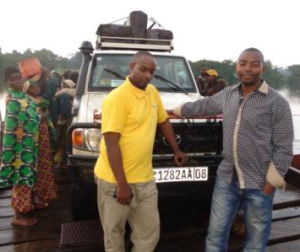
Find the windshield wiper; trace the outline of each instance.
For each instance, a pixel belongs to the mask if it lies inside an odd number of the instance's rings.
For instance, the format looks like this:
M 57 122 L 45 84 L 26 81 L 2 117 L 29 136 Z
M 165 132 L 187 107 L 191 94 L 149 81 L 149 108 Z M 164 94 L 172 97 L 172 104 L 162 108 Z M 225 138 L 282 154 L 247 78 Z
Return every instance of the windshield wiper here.
M 108 72 L 121 79 L 125 80 L 125 77 L 120 74 L 119 73 L 107 68 L 103 68 L 104 70 Z
M 174 90 L 183 92 L 184 93 L 188 95 L 188 92 L 176 84 L 170 80 L 167 79 L 160 75 L 154 75 L 154 78 L 161 80 L 169 84 L 171 84 L 171 85 L 174 89 Z

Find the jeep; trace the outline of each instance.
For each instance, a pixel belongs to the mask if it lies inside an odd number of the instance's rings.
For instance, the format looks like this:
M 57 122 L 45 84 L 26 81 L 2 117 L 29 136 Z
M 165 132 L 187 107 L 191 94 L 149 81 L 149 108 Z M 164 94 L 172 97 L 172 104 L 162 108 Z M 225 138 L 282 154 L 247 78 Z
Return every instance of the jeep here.
M 101 104 L 110 91 L 122 84 L 129 73 L 129 64 L 134 54 L 140 50 L 146 50 L 151 52 L 156 62 L 156 69 L 151 83 L 158 89 L 165 108 L 171 109 L 185 102 L 194 101 L 201 98 L 194 79 L 189 63 L 184 56 L 172 55 L 173 45 L 173 36 L 171 31 L 160 29 L 153 29 L 154 25 L 161 26 L 153 19 L 148 19 L 146 14 L 142 12 L 132 12 L 125 25 L 110 24 L 100 25 L 97 31 L 97 40 L 95 50 L 90 42 L 84 41 L 80 48 L 83 58 L 79 76 L 73 108 L 73 121 L 68 130 L 67 139 L 68 167 L 72 175 L 72 215 L 74 220 L 81 220 L 94 218 L 98 216 L 96 201 L 96 184 L 94 180 L 94 166 L 99 155 L 99 145 L 101 137 Z M 159 208 L 173 206 L 186 207 L 190 204 L 198 203 L 204 199 L 210 199 L 217 167 L 221 160 L 222 144 L 222 120 L 218 118 L 196 118 L 192 119 L 178 118 L 170 118 L 178 145 L 182 151 L 188 154 L 189 162 L 183 167 L 177 167 L 174 161 L 172 151 L 167 141 L 157 130 L 153 152 L 153 166 L 155 177 L 159 192 Z

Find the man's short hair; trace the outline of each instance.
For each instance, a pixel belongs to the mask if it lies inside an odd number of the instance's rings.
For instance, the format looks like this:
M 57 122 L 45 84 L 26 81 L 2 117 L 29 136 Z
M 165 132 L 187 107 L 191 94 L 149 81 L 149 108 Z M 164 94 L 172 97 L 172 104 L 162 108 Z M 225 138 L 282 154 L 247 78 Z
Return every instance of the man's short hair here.
M 137 61 L 137 60 L 143 56 L 147 56 L 153 58 L 153 56 L 150 52 L 146 51 L 138 51 L 133 57 L 131 63 L 133 63 Z
M 251 47 L 253 48 L 248 48 L 243 51 L 240 55 L 246 52 L 255 53 L 257 53 L 261 55 L 262 62 L 264 65 L 264 56 L 260 50 L 256 48 L 255 48 Z

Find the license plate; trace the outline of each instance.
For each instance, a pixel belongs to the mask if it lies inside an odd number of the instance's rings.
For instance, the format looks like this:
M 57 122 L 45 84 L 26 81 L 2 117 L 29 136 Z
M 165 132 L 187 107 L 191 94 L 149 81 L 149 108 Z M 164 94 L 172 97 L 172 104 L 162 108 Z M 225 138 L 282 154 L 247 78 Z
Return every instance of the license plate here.
M 196 181 L 207 181 L 208 179 L 208 167 L 171 167 L 169 168 L 160 168 L 154 169 L 154 175 L 155 181 L 156 183 L 175 182 Z

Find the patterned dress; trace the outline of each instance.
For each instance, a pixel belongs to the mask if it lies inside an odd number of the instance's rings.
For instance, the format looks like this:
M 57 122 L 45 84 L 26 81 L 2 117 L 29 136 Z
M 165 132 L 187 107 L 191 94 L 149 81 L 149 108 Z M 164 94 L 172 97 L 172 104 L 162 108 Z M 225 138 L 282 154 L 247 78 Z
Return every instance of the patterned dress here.
M 18 185 L 33 187 L 36 177 L 37 172 L 36 169 L 36 165 L 38 154 L 38 145 L 37 147 L 38 139 L 38 117 L 36 112 L 37 104 L 33 102 L 31 102 L 27 95 L 22 92 L 11 89 L 9 89 L 6 110 L 2 148 L 0 172 L 0 188 L 9 187 L 9 186 Z
M 55 182 L 53 166 L 52 150 L 50 145 L 49 132 L 53 133 L 49 128 L 52 124 L 50 120 L 40 121 L 41 116 L 37 112 L 40 104 L 23 93 L 13 90 L 9 90 L 9 96 L 6 109 L 5 125 L 2 149 L 3 151 L 1 160 L 2 162 L 0 172 L 0 186 L 5 187 L 13 185 L 11 199 L 12 197 L 11 205 L 14 210 L 21 213 L 32 211 L 35 207 L 35 203 L 43 203 L 47 200 L 56 197 L 57 189 Z
M 54 129 L 51 118 L 47 118 L 46 120 L 41 120 L 39 126 L 39 131 L 38 144 L 39 150 L 38 154 L 37 171 L 37 178 L 33 190 L 34 196 L 36 201 L 40 203 L 45 203 L 47 200 L 52 199 L 57 197 L 57 186 L 55 180 L 54 163 L 53 152 L 54 154 L 53 145 L 53 135 Z M 45 105 L 45 100 L 41 99 L 42 100 L 34 100 L 42 110 Z

